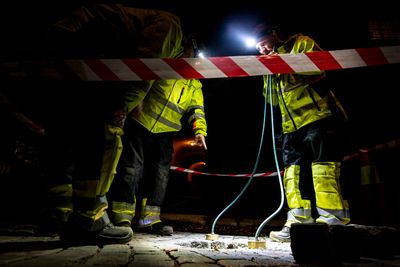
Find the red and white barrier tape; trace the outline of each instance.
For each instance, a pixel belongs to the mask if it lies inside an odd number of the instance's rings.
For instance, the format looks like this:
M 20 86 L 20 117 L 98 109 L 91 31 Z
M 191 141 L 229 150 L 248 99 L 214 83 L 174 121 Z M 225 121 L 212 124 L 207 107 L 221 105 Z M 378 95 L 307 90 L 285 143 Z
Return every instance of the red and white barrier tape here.
M 163 58 L 128 59 L 103 59 L 69 60 L 64 61 L 78 79 L 92 81 L 128 81 L 170 79 L 186 79 L 195 78 L 199 79 L 254 76 L 279 73 L 291 73 L 354 68 L 400 63 L 400 46 L 389 46 L 385 47 L 363 48 L 327 51 L 297 54 L 283 54 L 276 56 L 238 56 L 199 58 L 183 58 L 179 59 Z M 38 62 L 28 62 L 29 69 L 24 69 L 24 64 L 18 63 L 4 63 L 0 65 L 1 69 L 7 73 L 9 78 L 18 80 L 31 78 L 35 75 L 40 76 L 44 79 L 65 79 L 65 68 L 55 68 L 61 65 L 45 62 L 34 68 Z
M 389 141 L 385 143 L 378 144 L 372 147 L 368 148 L 360 148 L 358 152 L 348 155 L 344 157 L 344 161 L 351 161 L 357 159 L 364 154 L 375 153 L 381 152 L 379 153 L 381 153 L 385 151 L 390 150 L 400 149 L 400 138 L 398 139 L 394 139 Z
M 250 177 L 253 175 L 251 174 L 227 174 L 211 173 L 201 172 L 193 170 L 180 167 L 172 166 L 171 165 L 170 170 L 171 170 L 179 172 L 183 172 L 192 174 L 205 175 L 211 176 L 228 177 Z M 273 176 L 277 176 L 278 173 L 276 172 L 268 172 L 266 173 L 257 173 L 252 176 L 255 177 L 262 177 Z M 283 172 L 280 173 L 283 174 Z
M 356 153 L 349 155 L 345 156 L 342 161 L 349 161 L 353 160 L 357 158 L 363 153 L 367 153 L 371 152 L 387 150 L 398 149 L 400 148 L 400 139 L 395 139 L 386 143 L 380 144 L 368 149 L 360 149 L 360 151 Z M 169 168 L 174 171 L 194 174 L 214 176 L 235 177 L 250 177 L 253 175 L 249 174 L 230 174 L 210 173 L 206 173 L 180 167 L 172 166 Z M 265 173 L 257 173 L 252 176 L 254 177 L 261 177 L 276 176 L 278 172 L 267 172 Z M 280 171 L 281 175 L 283 175 L 284 171 Z

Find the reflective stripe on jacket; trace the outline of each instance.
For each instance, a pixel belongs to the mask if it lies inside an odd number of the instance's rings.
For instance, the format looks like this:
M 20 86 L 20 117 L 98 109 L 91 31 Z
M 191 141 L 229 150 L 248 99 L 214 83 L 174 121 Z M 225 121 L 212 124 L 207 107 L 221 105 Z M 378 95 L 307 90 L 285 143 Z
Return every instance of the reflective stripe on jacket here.
M 205 137 L 207 133 L 207 126 L 206 122 L 203 102 L 202 85 L 200 81 L 196 80 L 156 80 L 153 84 L 149 92 L 141 104 L 131 113 L 134 119 L 142 125 L 152 133 L 171 132 L 176 132 L 182 129 L 181 119 L 186 112 L 188 115 L 189 124 L 192 125 L 194 134 L 203 134 Z
M 317 71 L 313 72 L 308 72 L 288 74 L 284 74 L 268 75 L 264 76 L 264 93 L 270 103 L 270 95 L 266 94 L 267 88 L 271 83 L 272 91 L 272 105 L 279 105 L 282 117 L 282 125 L 283 133 L 287 133 L 292 132 L 310 123 L 332 115 L 327 103 L 313 88 L 311 84 L 312 80 L 324 75 L 324 72 Z M 294 53 L 292 54 L 321 51 L 321 48 L 310 38 L 301 34 L 297 34 L 289 38 L 283 45 L 278 48 L 278 53 Z M 272 77 L 272 81 L 268 80 Z

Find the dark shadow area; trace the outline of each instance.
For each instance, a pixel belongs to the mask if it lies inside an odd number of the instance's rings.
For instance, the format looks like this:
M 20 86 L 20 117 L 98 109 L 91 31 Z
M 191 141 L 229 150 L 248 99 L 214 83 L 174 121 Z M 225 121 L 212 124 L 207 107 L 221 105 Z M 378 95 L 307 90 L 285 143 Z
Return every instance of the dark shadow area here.
M 58 240 L 53 240 L 55 241 L 31 241 L 11 242 L 1 243 L 0 246 L 0 251 L 1 253 L 14 252 L 33 251 L 42 250 L 48 250 L 60 248 L 66 248 L 65 243 L 62 242 Z

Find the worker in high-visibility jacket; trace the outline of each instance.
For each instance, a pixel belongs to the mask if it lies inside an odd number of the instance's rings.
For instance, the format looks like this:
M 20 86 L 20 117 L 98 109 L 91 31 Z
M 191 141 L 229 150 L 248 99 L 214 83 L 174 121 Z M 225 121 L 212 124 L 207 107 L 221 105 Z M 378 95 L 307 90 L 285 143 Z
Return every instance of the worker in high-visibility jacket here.
M 133 234 L 132 230 L 124 227 L 117 227 L 112 224 L 107 214 L 108 203 L 106 195 L 114 178 L 117 164 L 123 149 L 121 138 L 126 117 L 145 97 L 153 81 L 125 82 L 110 82 L 104 81 L 100 83 L 81 83 L 76 86 L 82 86 L 81 92 L 92 86 L 99 86 L 87 104 L 88 108 L 98 101 L 98 95 L 107 91 L 110 96 L 107 106 L 107 114 L 104 127 L 104 151 L 98 170 L 84 176 L 75 172 L 77 163 L 77 158 L 65 158 L 71 155 L 70 151 L 74 149 L 74 155 L 80 155 L 92 140 L 83 139 L 83 133 L 87 133 L 89 123 L 65 125 L 70 133 L 62 138 L 50 138 L 54 140 L 62 139 L 59 143 L 52 143 L 48 146 L 55 150 L 49 154 L 52 161 L 49 165 L 52 169 L 48 174 L 50 181 L 49 195 L 51 207 L 44 217 L 55 218 L 67 222 L 66 226 L 63 231 L 62 238 L 69 239 L 95 239 L 104 243 L 123 243 L 131 240 Z M 69 16 L 65 17 L 57 22 L 50 28 L 47 40 L 50 54 L 62 59 L 79 58 L 170 58 L 181 56 L 183 49 L 181 43 L 183 37 L 179 17 L 169 12 L 153 9 L 136 8 L 119 4 L 88 4 L 78 8 Z M 80 113 L 76 119 L 91 122 L 94 118 L 85 113 Z M 70 145 L 63 151 L 59 151 L 61 145 Z M 86 164 L 95 156 L 86 156 Z M 77 108 L 72 101 L 71 108 Z M 100 141 L 96 146 L 101 147 Z M 58 158 L 55 153 L 62 155 Z
M 155 234 L 170 235 L 174 232 L 171 226 L 164 225 L 160 218 L 161 207 L 165 198 L 173 152 L 173 138 L 182 128 L 182 118 L 187 118 L 187 123 L 192 128 L 195 144 L 207 149 L 205 138 L 207 134 L 207 127 L 203 102 L 202 83 L 196 79 L 180 80 L 156 80 L 141 104 L 131 113 L 126 122 L 123 139 L 124 149 L 118 167 L 116 177 L 110 189 L 112 208 L 112 217 L 116 225 L 131 227 L 131 223 L 137 223 L 138 229 Z M 136 202 L 141 202 L 139 220 L 136 222 L 132 222 L 135 216 Z M 188 39 L 185 57 L 192 57 L 194 52 L 189 45 L 192 41 Z
M 323 88 L 325 73 L 321 71 L 300 73 L 264 75 L 264 95 L 271 105 L 279 106 L 283 136 L 282 148 L 284 168 L 284 174 L 283 181 L 288 208 L 287 219 L 281 231 L 270 231 L 270 238 L 275 241 L 290 242 L 290 227 L 292 223 L 307 223 L 348 224 L 350 220 L 348 202 L 343 198 L 339 178 L 343 149 L 341 149 L 341 135 L 338 127 L 340 120 L 338 115 L 348 116 L 335 111 L 344 111 L 342 107 L 330 89 Z M 257 29 L 259 38 L 256 47 L 261 54 L 271 56 L 288 53 L 293 54 L 322 51 L 316 42 L 309 37 L 301 34 L 288 37 L 287 41 L 282 41 L 278 35 L 278 29 L 272 25 L 260 24 Z

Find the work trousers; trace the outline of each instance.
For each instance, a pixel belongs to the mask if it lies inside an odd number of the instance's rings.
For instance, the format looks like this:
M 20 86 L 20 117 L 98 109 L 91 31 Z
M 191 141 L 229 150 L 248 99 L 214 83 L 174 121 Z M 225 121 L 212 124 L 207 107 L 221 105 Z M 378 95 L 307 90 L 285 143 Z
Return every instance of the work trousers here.
M 175 133 L 152 133 L 132 119 L 127 119 L 124 131 L 125 133 L 122 138 L 124 150 L 117 168 L 117 173 L 110 190 L 110 195 L 113 202 L 134 204 L 138 198 L 147 198 L 146 205 L 153 206 L 160 206 L 163 204 L 169 179 L 169 174 L 173 153 L 173 137 Z M 127 205 L 131 207 L 134 205 Z
M 312 210 L 312 203 L 315 202 L 316 207 L 316 211 L 320 217 L 316 220 L 328 223 L 342 223 L 347 224 L 350 220 L 347 201 L 343 199 L 339 178 L 341 162 L 343 155 L 341 148 L 342 142 L 337 128 L 337 124 L 332 118 L 326 118 L 305 126 L 294 132 L 283 135 L 283 160 L 285 167 L 284 183 L 287 202 L 289 207 L 288 220 L 295 222 L 311 222 Z

